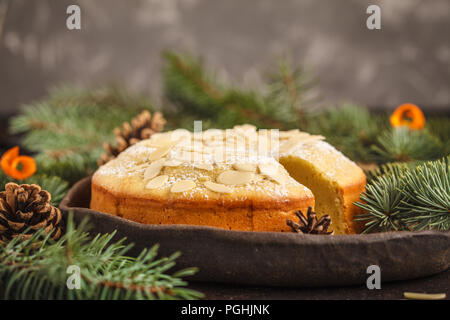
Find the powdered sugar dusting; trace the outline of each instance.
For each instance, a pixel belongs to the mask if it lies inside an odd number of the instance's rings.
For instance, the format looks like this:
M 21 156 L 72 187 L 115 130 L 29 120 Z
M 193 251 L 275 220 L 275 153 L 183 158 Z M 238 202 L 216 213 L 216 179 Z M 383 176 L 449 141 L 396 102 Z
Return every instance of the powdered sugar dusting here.
M 241 185 L 231 185 L 233 198 L 241 196 L 244 200 L 248 195 L 261 193 L 265 195 L 280 198 L 287 197 L 300 188 L 307 194 L 311 194 L 310 190 L 288 176 L 287 172 L 276 159 L 278 155 L 278 146 L 281 150 L 286 143 L 290 143 L 288 152 L 282 153 L 278 156 L 294 155 L 300 158 L 313 163 L 320 163 L 325 155 L 335 159 L 334 164 L 325 170 L 325 174 L 332 178 L 349 163 L 354 164 L 321 138 L 297 131 L 283 132 L 276 136 L 279 141 L 275 142 L 266 131 L 257 131 L 253 126 L 245 125 L 229 130 L 210 129 L 202 134 L 181 130 L 157 134 L 128 148 L 117 157 L 99 168 L 95 175 L 102 176 L 124 178 L 131 177 L 145 186 L 144 172 L 153 161 L 170 162 L 171 166 L 164 166 L 159 174 L 168 176 L 167 181 L 159 188 L 159 192 L 168 192 L 175 183 L 186 180 L 195 182 L 195 186 L 191 189 L 181 193 L 183 198 L 199 198 L 208 199 L 213 196 L 229 196 L 215 193 L 204 186 L 205 181 L 217 182 L 217 178 L 223 171 L 234 170 L 233 164 L 250 164 L 257 167 L 261 164 L 269 164 L 277 167 L 276 176 L 267 175 L 262 172 L 254 172 L 254 178 L 251 182 Z M 297 140 L 292 143 L 293 136 Z M 234 171 L 238 176 L 240 171 Z M 171 196 L 179 196 L 178 193 Z

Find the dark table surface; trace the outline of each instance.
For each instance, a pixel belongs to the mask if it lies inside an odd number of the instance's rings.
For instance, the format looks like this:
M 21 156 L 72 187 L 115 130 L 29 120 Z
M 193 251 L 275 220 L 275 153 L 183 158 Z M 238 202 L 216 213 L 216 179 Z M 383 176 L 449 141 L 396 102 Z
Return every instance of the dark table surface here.
M 352 299 L 404 299 L 403 292 L 438 293 L 446 293 L 446 299 L 449 300 L 450 276 L 450 269 L 445 272 L 429 277 L 412 280 L 387 283 L 382 282 L 380 290 L 370 290 L 363 286 L 320 288 L 291 288 L 269 287 L 245 286 L 213 283 L 195 282 L 191 282 L 189 287 L 204 293 L 206 299 L 240 300 L 241 299 L 264 299 L 283 300 L 310 299 L 315 300 Z

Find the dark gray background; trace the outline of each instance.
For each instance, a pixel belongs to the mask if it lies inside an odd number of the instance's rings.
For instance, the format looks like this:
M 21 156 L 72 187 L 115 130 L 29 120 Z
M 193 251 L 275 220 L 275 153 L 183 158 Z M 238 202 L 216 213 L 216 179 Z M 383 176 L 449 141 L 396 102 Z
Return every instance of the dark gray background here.
M 450 106 L 450 0 L 369 0 L 158 0 L 80 0 L 76 1 L 54 0 L 0 0 L 8 4 L 0 47 L 0 113 L 13 113 L 20 104 L 42 97 L 49 86 L 65 83 L 89 85 L 114 82 L 121 82 L 134 89 L 148 93 L 154 102 L 160 104 L 161 88 L 161 52 L 166 49 L 184 50 L 204 57 L 221 79 L 252 88 L 259 88 L 263 82 L 262 77 L 275 66 L 276 59 L 288 55 L 297 63 L 301 63 L 318 76 L 323 94 L 328 102 L 351 101 L 375 107 L 392 108 L 407 100 L 433 110 L 448 111 Z M 66 7 L 72 3 L 80 5 L 82 12 L 82 31 L 70 31 L 66 29 Z M 382 11 L 382 30 L 371 31 L 366 28 L 366 9 L 369 4 L 379 4 Z

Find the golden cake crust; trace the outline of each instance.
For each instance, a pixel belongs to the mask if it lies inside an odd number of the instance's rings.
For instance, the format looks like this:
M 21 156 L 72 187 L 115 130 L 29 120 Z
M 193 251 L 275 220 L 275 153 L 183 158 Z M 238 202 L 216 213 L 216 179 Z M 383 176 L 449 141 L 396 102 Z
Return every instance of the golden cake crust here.
M 314 200 L 312 196 L 285 198 L 278 201 L 274 199 L 248 199 L 243 201 L 238 199 L 166 199 L 159 197 L 138 197 L 125 193 L 114 193 L 93 181 L 92 188 L 91 209 L 106 212 L 137 222 L 147 224 L 181 224 L 209 226 L 232 230 L 255 231 L 288 231 L 289 227 L 285 224 L 287 219 L 295 219 L 295 211 L 299 209 L 306 210 L 308 206 L 314 206 Z

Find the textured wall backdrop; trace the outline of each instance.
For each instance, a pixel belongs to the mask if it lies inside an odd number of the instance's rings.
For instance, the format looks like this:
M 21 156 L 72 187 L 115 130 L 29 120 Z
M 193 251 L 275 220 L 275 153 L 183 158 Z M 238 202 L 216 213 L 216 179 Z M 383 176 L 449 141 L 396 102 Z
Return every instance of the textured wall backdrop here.
M 117 0 L 39 0 L 0 0 L 8 4 L 0 47 L 0 112 L 13 113 L 20 104 L 41 97 L 49 86 L 62 83 L 95 84 L 107 82 L 122 82 L 131 87 L 151 94 L 157 102 L 160 95 L 161 52 L 166 49 L 184 50 L 203 56 L 222 78 L 251 87 L 258 87 L 262 82 L 261 77 L 275 65 L 275 60 L 287 54 L 297 63 L 302 63 L 318 76 L 323 93 L 328 101 L 352 101 L 375 107 L 393 107 L 404 101 L 412 101 L 421 105 L 443 110 L 450 109 L 450 0 L 444 0 L 340 0 L 138 0 L 121 1 Z M 82 9 L 82 31 L 67 31 L 65 24 L 67 5 L 77 3 Z M 366 9 L 369 4 L 379 4 L 382 10 L 382 31 L 370 31 L 365 27 Z

